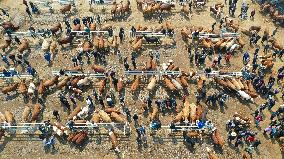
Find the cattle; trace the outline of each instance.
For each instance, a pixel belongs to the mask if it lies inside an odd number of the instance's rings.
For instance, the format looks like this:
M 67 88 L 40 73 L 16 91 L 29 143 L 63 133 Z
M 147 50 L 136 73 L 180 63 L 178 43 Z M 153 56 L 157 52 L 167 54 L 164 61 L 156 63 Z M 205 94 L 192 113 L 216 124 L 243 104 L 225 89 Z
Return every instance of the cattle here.
M 78 115 L 77 114 L 81 111 L 81 107 L 79 106 L 77 106 L 69 115 L 67 119 L 69 120 L 73 120 L 74 117 Z
M 251 96 L 245 92 L 240 90 L 236 92 L 238 92 L 238 93 L 243 99 L 252 101 L 253 103 L 254 101 L 252 97 L 251 99 Z
M 191 122 L 195 122 L 197 118 L 196 114 L 197 108 L 197 106 L 193 103 L 191 103 L 190 106 L 190 118 Z
M 26 95 L 28 93 L 28 89 L 25 83 L 25 81 L 21 81 L 18 88 L 19 93 L 23 94 L 21 95 Z
M 254 31 L 259 32 L 261 30 L 261 26 L 251 26 L 249 29 L 249 31 Z
M 151 43 L 155 43 L 157 45 L 159 42 L 160 44 L 160 39 L 157 37 L 151 36 L 149 37 L 145 35 L 143 35 L 144 38 L 148 44 Z
M 69 86 L 69 89 L 73 91 L 74 93 L 78 95 L 82 95 L 83 91 L 80 89 L 75 87 Z
M 50 29 L 51 32 L 54 36 L 56 33 L 57 32 L 60 30 L 62 31 L 62 28 L 61 23 L 57 23 L 53 25 Z
M 36 88 L 35 84 L 31 81 L 29 84 L 28 89 L 27 91 L 28 95 L 33 95 L 35 92 Z
M 183 118 L 183 111 L 180 111 L 174 118 L 172 122 L 174 123 L 178 122 L 182 122 L 181 121 Z
M 60 82 L 59 81 L 56 87 L 56 88 L 61 89 L 66 86 L 67 86 L 68 81 L 72 78 L 69 76 L 65 76 Z
M 18 52 L 23 53 L 23 51 L 24 51 L 30 48 L 28 40 L 24 39 L 21 41 L 21 43 L 18 48 Z
M 9 111 L 5 111 L 4 113 L 6 121 L 8 122 L 6 123 L 14 124 L 15 122 L 14 115 Z
M 207 146 L 206 149 L 208 153 L 208 159 L 219 159 L 217 155 L 213 152 L 212 153 L 212 149 L 211 151 Z
M 91 68 L 96 72 L 101 73 L 105 73 L 106 71 L 107 70 L 103 67 L 98 65 L 93 65 Z
M 125 123 L 126 122 L 126 118 L 124 116 L 120 115 L 115 112 L 111 112 L 111 114 L 110 114 L 112 119 L 115 119 L 113 120 L 121 123 Z
M 79 80 L 77 84 L 78 87 L 86 86 L 91 84 L 91 77 L 86 77 L 84 78 Z
M 216 145 L 217 145 L 222 148 L 225 143 L 225 142 L 220 133 L 218 129 L 216 129 L 212 134 L 213 143 Z
M 100 121 L 100 115 L 99 114 L 95 112 L 92 117 L 91 120 L 92 123 L 99 123 Z
M 171 81 L 174 85 L 177 90 L 182 90 L 183 88 L 181 84 L 176 80 L 172 78 Z
M 164 78 L 164 82 L 167 88 L 171 91 L 176 91 L 177 90 L 175 86 L 168 77 L 164 76 L 163 80 Z
M 46 89 L 44 85 L 43 80 L 41 80 L 38 86 L 38 94 L 43 95 Z
M 15 26 L 12 22 L 4 22 L 0 25 L 6 30 L 11 29 L 9 30 L 15 31 L 19 29 L 19 26 Z
M 179 77 L 180 82 L 182 87 L 188 87 L 189 85 L 187 81 L 188 81 L 187 77 L 183 75 Z
M 140 81 L 140 77 L 136 77 L 134 81 L 131 86 L 131 91 L 133 91 L 133 92 L 137 90 L 139 86 Z
M 42 109 L 40 105 L 38 104 L 39 103 L 35 104 L 32 114 L 31 120 L 32 122 L 35 121 L 39 120 L 39 116 L 41 112 L 41 108 Z
M 71 11 L 71 4 L 69 4 L 64 6 L 60 9 L 60 11 L 63 15 L 64 14 Z
M 163 3 L 162 5 L 161 3 L 160 10 L 161 12 L 166 11 L 170 12 L 172 8 L 176 7 L 174 6 L 176 5 L 172 4 Z
M 155 76 L 154 76 L 150 78 L 150 80 L 149 84 L 148 84 L 146 89 L 150 91 L 153 90 L 154 86 L 155 87 L 157 80 Z
M 84 141 L 85 140 L 87 139 L 87 133 L 88 132 L 85 131 L 81 132 L 81 134 L 77 139 L 75 142 L 77 145 L 81 145 Z
M 188 121 L 190 113 L 190 104 L 188 100 L 185 100 L 184 104 L 184 108 L 182 109 L 183 115 L 183 117 L 186 123 L 188 123 L 189 119 Z
M 118 148 L 118 141 L 116 136 L 113 131 L 110 131 L 109 133 L 109 137 L 112 143 L 112 147 L 116 152 L 120 152 L 120 150 Z
M 158 114 L 159 112 L 157 107 L 155 107 L 157 106 L 153 107 L 152 113 L 150 115 L 150 121 L 152 121 L 156 119 L 158 119 Z
M 57 43 L 58 41 L 59 45 L 63 46 L 63 44 L 70 44 L 71 45 L 74 38 L 74 36 L 71 36 L 70 34 L 70 36 L 59 39 L 58 39 Z
M 9 92 L 16 91 L 19 84 L 20 83 L 15 83 L 9 86 L 5 86 L 7 87 L 2 88 L 2 90 L 1 90 L 3 94 L 8 94 Z
M 54 125 L 52 127 L 54 132 L 59 136 L 62 136 L 64 134 L 68 135 L 68 128 L 64 125 L 58 122 L 55 122 L 51 125 Z
M 104 92 L 106 85 L 107 78 L 104 79 L 99 82 L 99 92 L 102 94 Z
M 44 87 L 48 87 L 47 88 L 52 86 L 58 83 L 59 76 L 57 75 L 55 76 L 51 79 L 44 82 L 43 85 Z
M 124 86 L 124 82 L 122 78 L 119 78 L 117 85 L 117 91 L 120 93 L 122 90 Z
M 0 45 L 0 49 L 4 52 L 5 52 L 5 49 L 9 47 L 10 47 L 12 41 L 10 40 L 5 40 L 5 43 Z
M 116 108 L 105 108 L 104 110 L 106 113 L 111 114 L 113 112 L 118 113 L 116 114 L 120 114 L 120 111 Z
M 22 114 L 22 122 L 28 122 L 29 121 L 29 117 L 31 112 L 31 108 L 27 106 L 24 108 L 24 110 Z
M 5 115 L 4 114 L 0 112 L 0 121 L 1 123 L 5 123 L 6 121 Z
M 133 50 L 137 51 L 141 50 L 143 41 L 144 40 L 140 39 L 133 45 Z
M 110 117 L 105 111 L 101 110 L 98 111 L 100 112 L 98 112 L 100 116 L 100 117 L 104 122 L 109 123 L 112 121 Z

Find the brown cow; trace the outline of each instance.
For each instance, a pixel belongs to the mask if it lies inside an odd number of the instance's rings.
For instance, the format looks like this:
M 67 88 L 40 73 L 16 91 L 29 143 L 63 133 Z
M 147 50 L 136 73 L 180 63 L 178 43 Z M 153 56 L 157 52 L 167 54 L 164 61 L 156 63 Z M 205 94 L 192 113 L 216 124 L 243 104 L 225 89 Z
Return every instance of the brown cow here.
M 18 48 L 18 50 L 20 53 L 24 53 L 22 52 L 29 49 L 29 44 L 28 40 L 24 39 L 21 41 L 21 43 Z
M 124 86 L 124 82 L 122 78 L 119 78 L 117 85 L 117 91 L 120 93 L 123 89 Z
M 21 95 L 26 95 L 28 93 L 28 89 L 26 83 L 25 85 L 25 81 L 24 80 L 20 82 L 18 89 L 19 93 L 23 94 Z
M 59 89 L 61 89 L 67 85 L 67 82 L 72 78 L 70 76 L 66 76 L 59 82 L 58 83 L 56 87 Z
M 41 111 L 41 107 L 38 102 L 37 104 L 35 104 L 32 114 L 31 121 L 34 122 L 32 121 L 36 121 L 40 118 L 39 117 Z
M 60 9 L 60 12 L 63 14 L 67 13 L 68 11 L 70 14 L 71 10 L 71 4 L 67 4 L 69 5 L 62 6 L 64 7 Z
M 54 85 L 58 83 L 59 76 L 57 75 L 55 76 L 51 79 L 44 82 L 43 85 L 45 87 L 49 87 Z
M 91 68 L 96 72 L 101 73 L 105 73 L 106 71 L 107 70 L 103 67 L 98 65 L 93 65 Z
M 3 88 L 1 89 L 3 90 L 1 90 L 3 94 L 8 94 L 9 92 L 16 91 L 19 84 L 17 83 L 13 84 L 9 86 L 7 86 Z
M 38 93 L 41 95 L 43 95 L 45 91 L 46 88 L 45 87 L 43 83 L 43 80 L 41 80 L 38 87 Z
M 104 79 L 99 82 L 99 92 L 102 94 L 104 92 L 106 85 L 107 78 Z
M 72 42 L 73 38 L 74 40 L 74 36 L 71 36 L 70 34 L 70 36 L 59 39 L 58 40 L 59 45 L 63 46 L 63 44 L 68 44 L 68 42 L 71 46 Z
M 5 111 L 4 114 L 7 122 L 11 124 L 14 124 L 15 122 L 14 115 L 9 111 Z
M 140 81 L 140 77 L 135 76 L 135 79 L 131 86 L 131 91 L 133 91 L 133 92 L 137 90 L 139 86 Z
M 62 33 L 62 28 L 61 23 L 57 23 L 53 25 L 50 29 L 50 30 L 53 35 L 57 34 L 55 33 L 58 32 L 60 29 Z
M 162 5 L 161 3 L 160 10 L 161 12 L 166 11 L 171 12 L 171 9 L 175 7 L 175 5 L 173 4 L 169 4 L 163 3 Z
M 164 82 L 168 89 L 172 91 L 176 91 L 176 87 L 175 86 L 167 76 L 164 76 Z
M 5 49 L 9 47 L 10 47 L 11 43 L 11 40 L 5 40 L 5 43 L 0 45 L 0 49 L 4 52 L 5 52 Z

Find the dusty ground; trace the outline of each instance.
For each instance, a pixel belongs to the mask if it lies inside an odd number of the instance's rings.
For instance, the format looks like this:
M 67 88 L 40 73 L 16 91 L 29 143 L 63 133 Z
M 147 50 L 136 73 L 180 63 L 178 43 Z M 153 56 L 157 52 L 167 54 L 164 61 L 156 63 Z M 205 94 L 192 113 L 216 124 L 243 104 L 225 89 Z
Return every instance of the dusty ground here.
M 111 146 L 109 141 L 104 141 L 99 145 L 92 139 L 83 150 L 72 147 L 70 145 L 57 142 L 56 147 L 56 152 L 52 153 L 45 153 L 42 147 L 42 141 L 11 141 L 5 142 L 0 145 L 0 158 L 17 158 L 15 157 L 27 158 L 116 158 L 206 158 L 207 154 L 204 147 L 213 147 L 211 139 L 205 139 L 197 144 L 193 150 L 188 149 L 182 142 L 174 143 L 170 140 L 162 142 L 154 142 L 150 136 L 148 136 L 148 148 L 143 148 L 138 150 L 135 141 L 135 131 L 132 136 L 128 139 L 132 141 L 120 141 L 121 154 L 117 156 L 113 151 L 109 150 Z M 161 62 L 165 62 L 172 58 L 183 70 L 196 69 L 190 66 L 188 56 L 184 45 L 186 44 L 181 40 L 180 29 L 184 26 L 202 26 L 206 28 L 211 28 L 211 24 L 215 21 L 210 15 L 208 11 L 210 6 L 215 2 L 211 0 L 203 11 L 197 12 L 193 9 L 193 15 L 191 19 L 184 18 L 179 12 L 181 7 L 177 5 L 173 14 L 167 17 L 167 20 L 171 22 L 175 26 L 177 47 L 172 49 L 165 49 L 157 47 L 157 49 L 164 51 L 161 56 Z M 256 106 L 262 103 L 263 99 L 257 99 L 256 104 L 241 103 L 238 99 L 233 97 L 227 102 L 227 107 L 223 112 L 218 108 L 209 107 L 207 118 L 217 125 L 225 139 L 227 135 L 225 128 L 225 122 L 231 118 L 234 112 L 241 112 L 249 116 L 255 110 Z M 70 51 L 61 50 L 56 58 L 52 67 L 47 67 L 42 55 L 42 50 L 34 48 L 30 57 L 32 66 L 36 68 L 41 78 L 46 78 L 51 76 L 51 71 L 64 67 L 72 65 L 70 61 L 71 56 Z M 258 135 L 262 143 L 253 155 L 254 158 L 261 158 L 265 159 L 270 158 L 281 159 L 283 157 L 280 151 L 278 143 L 264 137 L 260 131 Z M 136 7 L 136 2 L 131 0 L 132 13 L 126 21 L 109 22 L 116 28 L 125 27 L 127 32 L 132 25 L 138 26 L 138 24 L 150 26 L 158 25 L 157 20 L 149 20 L 145 21 L 141 12 Z M 24 7 L 20 1 L 2 0 L 0 5 L 13 10 L 9 13 L 15 16 L 14 21 L 21 25 L 20 31 L 25 31 L 31 22 L 28 19 L 23 17 Z M 16 120 L 20 119 L 23 109 L 25 105 L 32 105 L 33 103 L 24 103 L 21 96 L 8 100 L 2 95 L 0 111 L 8 110 L 14 113 Z M 263 16 L 257 11 L 254 21 L 249 20 L 239 21 L 240 27 L 247 28 L 252 25 L 259 25 L 270 28 L 271 33 L 275 27 L 269 18 Z M 63 117 L 66 115 L 59 103 L 56 97 L 56 92 L 47 97 L 44 119 L 49 118 L 52 110 L 55 109 L 59 110 Z M 226 144 L 222 152 L 217 151 L 219 157 L 235 159 L 241 158 L 240 151 L 233 148 Z M 126 91 L 127 99 L 126 105 L 130 107 L 131 112 L 139 112 L 142 118 L 141 107 L 141 102 L 127 92 Z M 241 52 L 232 59 L 232 66 L 227 70 L 234 71 L 239 71 L 242 67 Z M 89 7 L 87 3 L 80 0 L 77 3 L 78 14 L 83 15 L 94 15 L 87 10 Z M 108 56 L 108 64 L 123 68 L 123 66 L 118 61 L 115 55 Z M 125 57 L 130 55 L 130 45 L 126 42 L 119 47 Z M 284 43 L 284 31 L 281 27 L 275 37 L 279 39 L 280 42 Z M 192 83 L 189 89 L 190 93 L 190 99 L 194 102 L 194 93 L 196 90 L 196 85 Z M 173 115 L 166 115 L 161 117 L 163 125 L 167 125 Z M 146 46 L 143 53 L 138 59 L 138 65 L 142 65 L 142 59 L 145 59 L 148 47 Z M 261 123 L 262 131 L 269 121 L 269 113 L 265 111 L 267 118 Z M 283 65 L 283 61 L 276 59 L 275 71 L 279 66 Z M 253 7 L 258 11 L 260 7 L 256 4 L 250 4 L 249 13 Z M 43 22 L 35 21 L 35 26 L 40 28 L 46 26 L 39 24 Z M 251 55 L 255 50 L 246 45 L 245 49 L 249 50 Z M 274 109 L 284 102 L 279 98 Z M 56 14 L 57 18 L 49 17 L 50 21 L 63 17 Z M 242 35 L 247 43 L 249 37 Z M 224 9 L 225 15 L 227 15 L 227 5 Z M 236 16 L 240 13 L 240 8 L 237 9 Z M 147 120 L 142 120 L 143 124 L 148 124 Z M 261 46 L 261 53 L 264 48 Z M 106 12 L 110 12 L 108 7 Z M 207 61 L 208 66 L 211 61 Z M 85 70 L 89 67 L 85 65 Z M 216 89 L 214 87 L 209 90 Z M 41 16 L 36 19 L 41 19 Z M 180 99 L 177 104 L 180 104 Z

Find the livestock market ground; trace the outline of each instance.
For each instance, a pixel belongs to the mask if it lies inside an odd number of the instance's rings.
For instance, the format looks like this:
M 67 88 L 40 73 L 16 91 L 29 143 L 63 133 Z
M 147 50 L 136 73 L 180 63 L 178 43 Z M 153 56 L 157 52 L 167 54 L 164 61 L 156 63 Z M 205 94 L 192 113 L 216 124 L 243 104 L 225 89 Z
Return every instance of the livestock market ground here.
M 83 149 L 72 147 L 66 143 L 56 143 L 56 151 L 51 153 L 47 153 L 43 150 L 42 141 L 15 141 L 15 140 L 0 142 L 0 158 L 82 158 L 176 158 L 207 158 L 206 147 L 214 148 L 211 139 L 204 138 L 203 140 L 196 144 L 194 149 L 187 148 L 182 142 L 173 143 L 170 139 L 163 142 L 154 142 L 150 136 L 148 136 L 148 147 L 139 149 L 136 143 L 135 130 L 131 130 L 133 132 L 128 141 L 119 141 L 119 146 L 121 150 L 121 154 L 117 155 L 110 149 L 111 145 L 108 140 L 97 143 L 94 141 L 89 141 Z M 180 12 L 181 6 L 177 5 L 172 14 L 166 17 L 166 21 L 171 22 L 174 26 L 176 34 L 175 39 L 177 43 L 175 48 L 167 49 L 156 47 L 162 52 L 160 62 L 166 62 L 171 59 L 183 70 L 196 70 L 195 66 L 190 65 L 189 60 L 185 46 L 185 42 L 181 38 L 180 31 L 183 26 L 202 26 L 209 29 L 215 20 L 209 13 L 209 7 L 218 2 L 225 2 L 220 0 L 209 0 L 203 11 L 196 11 L 193 7 L 193 13 L 190 19 L 185 18 Z M 265 100 L 258 98 L 255 104 L 241 103 L 237 98 L 232 95 L 228 102 L 225 110 L 209 107 L 208 109 L 207 118 L 213 122 L 221 132 L 223 137 L 227 138 L 227 132 L 225 129 L 226 121 L 232 118 L 233 112 L 240 112 L 245 115 L 252 117 L 250 114 L 254 111 L 256 107 Z M 51 71 L 72 66 L 71 59 L 74 50 L 68 51 L 59 49 L 59 52 L 52 67 L 46 66 L 46 62 L 43 58 L 43 53 L 40 49 L 32 48 L 32 52 L 29 57 L 31 65 L 35 67 L 41 78 L 47 78 L 52 76 Z M 44 21 L 61 18 L 63 17 L 56 14 L 42 18 L 39 14 L 34 23 L 28 20 L 25 10 L 25 7 L 20 0 L 0 0 L 0 8 L 10 8 L 10 15 L 15 18 L 11 20 L 20 25 L 20 30 L 25 31 L 31 23 L 38 28 L 47 26 Z M 269 112 L 265 111 L 266 117 L 262 123 L 257 135 L 260 139 L 262 143 L 254 153 L 252 158 L 270 159 L 268 158 L 279 159 L 283 158 L 278 142 L 265 138 L 261 132 L 269 122 Z M 118 21 L 107 21 L 117 29 L 124 26 L 128 36 L 128 31 L 132 25 L 153 26 L 159 26 L 158 19 L 148 20 L 144 20 L 142 12 L 137 9 L 135 0 L 131 0 L 131 5 L 132 13 L 126 20 Z M 33 102 L 25 103 L 21 95 L 17 97 L 7 100 L 3 93 L 0 98 L 0 111 L 10 110 L 15 116 L 17 122 L 20 118 L 25 105 L 33 106 Z M 263 28 L 268 27 L 271 33 L 276 27 L 270 19 L 260 14 L 258 4 L 252 4 L 249 0 L 250 7 L 248 13 L 254 8 L 256 11 L 255 21 L 247 20 L 242 21 L 235 17 L 234 20 L 238 20 L 241 28 L 248 28 L 252 25 L 261 25 Z M 43 119 L 45 120 L 51 118 L 52 110 L 56 109 L 59 110 L 62 117 L 68 115 L 63 110 L 57 97 L 57 92 L 47 96 L 45 113 Z M 149 125 L 148 120 L 143 118 L 141 102 L 127 92 L 126 105 L 130 107 L 131 111 L 139 113 L 141 121 L 145 125 Z M 220 158 L 237 159 L 241 158 L 241 153 L 243 149 L 238 150 L 226 143 L 222 151 L 215 151 Z M 84 0 L 77 0 L 76 5 L 78 12 L 76 16 L 95 15 L 89 11 L 89 4 Z M 231 68 L 225 68 L 231 71 L 239 71 L 242 67 L 242 53 L 239 52 L 231 61 Z M 118 47 L 125 56 L 129 56 L 131 51 L 129 42 L 130 38 L 126 36 L 126 41 Z M 107 57 L 108 65 L 112 65 L 118 68 L 123 68 L 123 66 L 117 59 L 115 55 L 110 55 Z M 194 92 L 196 91 L 196 84 L 191 84 L 188 89 L 190 93 L 189 98 L 192 102 L 195 102 Z M 284 30 L 280 27 L 275 37 L 284 45 Z M 144 51 L 137 59 L 138 65 L 142 65 L 143 59 L 145 62 L 147 51 L 147 46 L 144 46 Z M 163 125 L 167 125 L 173 117 L 172 115 L 165 115 L 160 117 Z M 273 69 L 276 70 L 284 64 L 281 60 L 277 59 Z M 275 109 L 284 102 L 281 98 L 277 98 Z M 244 50 L 248 50 L 252 56 L 254 49 L 246 45 Z M 235 15 L 239 15 L 241 2 L 238 2 L 238 8 Z M 247 35 L 241 35 L 247 44 L 249 43 Z M 228 6 L 224 6 L 224 12 L 225 16 L 228 12 Z M 110 8 L 106 7 L 106 12 L 110 13 Z M 84 69 L 88 70 L 88 65 L 84 64 Z M 207 60 L 205 64 L 210 65 L 211 61 Z M 86 104 L 82 102 L 78 104 L 82 106 Z M 263 46 L 260 47 L 261 54 L 263 50 Z M 4 42 L 2 36 L 0 42 Z M 216 88 L 212 87 L 208 92 Z M 177 104 L 181 104 L 180 98 Z M 96 8 L 94 12 L 99 12 Z M 164 134 L 159 134 L 161 138 Z M 1 60 L 0 64 L 4 65 Z

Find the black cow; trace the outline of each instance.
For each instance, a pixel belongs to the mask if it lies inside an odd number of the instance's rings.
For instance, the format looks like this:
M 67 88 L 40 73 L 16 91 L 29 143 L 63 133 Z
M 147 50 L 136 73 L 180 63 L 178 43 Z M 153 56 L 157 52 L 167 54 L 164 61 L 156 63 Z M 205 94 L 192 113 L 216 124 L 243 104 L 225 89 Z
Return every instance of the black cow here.
M 144 35 L 145 36 L 143 36 L 148 44 L 151 43 L 156 43 L 156 46 L 159 42 L 160 44 L 160 39 L 157 37 L 152 37 L 154 36 L 148 37 Z

